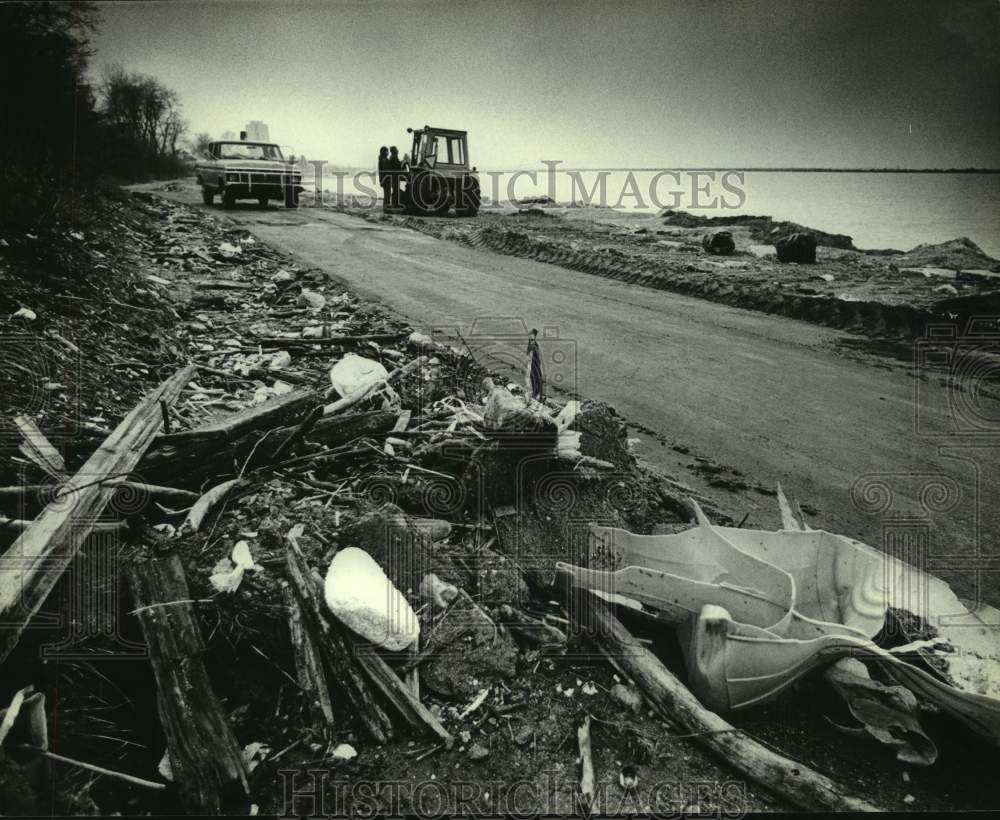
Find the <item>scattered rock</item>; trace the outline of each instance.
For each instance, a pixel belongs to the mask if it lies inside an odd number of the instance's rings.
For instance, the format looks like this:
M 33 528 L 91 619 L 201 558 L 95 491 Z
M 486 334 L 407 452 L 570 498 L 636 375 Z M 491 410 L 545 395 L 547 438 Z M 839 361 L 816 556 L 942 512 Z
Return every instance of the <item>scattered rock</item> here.
M 779 261 L 784 262 L 793 262 L 803 264 L 816 263 L 816 251 L 817 243 L 814 235 L 807 233 L 794 233 L 788 236 L 779 239 L 774 243 Z
M 326 298 L 318 292 L 303 288 L 298 300 L 299 305 L 314 311 L 320 311 L 326 306 Z
M 514 733 L 514 744 L 520 746 L 524 746 L 532 740 L 535 734 L 535 730 L 532 725 L 525 724 Z
M 637 713 L 641 710 L 643 703 L 643 697 L 636 687 L 618 683 L 611 687 L 609 694 L 613 700 L 631 710 L 632 712 Z
M 706 233 L 702 239 L 702 246 L 705 251 L 712 254 L 721 255 L 731 255 L 735 250 L 735 242 L 733 238 L 732 233 L 728 231 L 719 230 Z
M 471 761 L 481 761 L 488 757 L 490 753 L 488 748 L 479 743 L 475 743 L 468 749 L 468 756 Z

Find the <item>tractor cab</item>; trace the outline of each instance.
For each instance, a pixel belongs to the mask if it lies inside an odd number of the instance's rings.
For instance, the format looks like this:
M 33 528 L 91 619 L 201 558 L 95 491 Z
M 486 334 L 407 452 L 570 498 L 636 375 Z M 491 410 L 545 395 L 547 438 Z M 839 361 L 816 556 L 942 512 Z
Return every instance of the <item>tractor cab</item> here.
M 469 172 L 467 140 L 467 132 L 426 127 L 414 131 L 410 165 L 438 170 L 443 173 Z
M 409 162 L 404 174 L 403 204 L 407 212 L 422 215 L 445 215 L 453 206 L 458 216 L 476 216 L 480 205 L 480 189 L 474 166 L 470 169 L 467 132 L 426 126 L 420 129 L 406 129 L 413 135 Z

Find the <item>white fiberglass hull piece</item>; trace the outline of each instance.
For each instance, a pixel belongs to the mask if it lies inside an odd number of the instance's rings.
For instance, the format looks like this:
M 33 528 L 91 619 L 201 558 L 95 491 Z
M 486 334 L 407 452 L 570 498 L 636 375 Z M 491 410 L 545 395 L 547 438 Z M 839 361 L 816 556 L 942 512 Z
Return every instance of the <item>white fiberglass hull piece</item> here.
M 970 611 L 943 581 L 857 541 L 820 530 L 749 530 L 713 527 L 695 504 L 698 526 L 674 535 L 645 536 L 610 527 L 591 527 L 590 569 L 560 565 L 579 586 L 593 589 L 606 597 L 624 596 L 656 610 L 662 619 L 678 626 L 693 690 L 709 707 L 730 711 L 768 701 L 809 670 L 849 655 L 877 662 L 900 682 L 944 709 L 1000 747 L 1000 612 L 987 605 Z M 934 655 L 948 670 L 947 680 L 877 646 L 870 639 L 882 631 L 889 606 L 908 611 L 931 625 L 948 651 Z

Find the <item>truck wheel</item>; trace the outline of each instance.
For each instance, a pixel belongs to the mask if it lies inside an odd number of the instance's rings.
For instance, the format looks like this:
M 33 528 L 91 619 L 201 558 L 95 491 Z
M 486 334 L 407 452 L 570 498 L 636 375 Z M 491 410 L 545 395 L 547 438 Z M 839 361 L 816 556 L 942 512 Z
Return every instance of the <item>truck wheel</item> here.
M 222 192 L 222 203 L 224 208 L 229 209 L 233 209 L 236 205 L 236 199 L 235 192 L 228 190 Z
M 299 204 L 299 193 L 293 189 L 291 187 L 285 191 L 284 204 L 286 208 L 298 208 Z
M 204 205 L 212 205 L 214 202 L 214 193 L 208 188 L 203 186 L 201 190 L 202 197 Z
M 258 197 L 258 203 L 261 208 L 267 208 L 269 200 L 269 198 L 265 196 L 261 196 L 263 197 Z

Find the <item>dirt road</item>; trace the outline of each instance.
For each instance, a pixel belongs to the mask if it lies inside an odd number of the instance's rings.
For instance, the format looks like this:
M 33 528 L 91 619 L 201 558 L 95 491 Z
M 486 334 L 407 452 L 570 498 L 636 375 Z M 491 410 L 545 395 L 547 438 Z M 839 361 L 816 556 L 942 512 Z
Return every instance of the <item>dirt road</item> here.
M 513 317 L 527 326 L 558 333 L 558 341 L 542 341 L 550 375 L 563 375 L 565 387 L 611 404 L 631 422 L 646 430 L 638 450 L 646 459 L 693 486 L 713 492 L 736 519 L 749 512 L 747 526 L 776 526 L 778 506 L 766 492 L 778 481 L 803 504 L 811 525 L 854 536 L 920 564 L 953 583 L 960 595 L 1000 604 L 1000 510 L 997 506 L 1000 435 L 957 435 L 956 426 L 1000 430 L 1000 408 L 974 390 L 958 394 L 942 386 L 939 374 L 914 373 L 911 365 L 865 352 L 865 343 L 843 332 L 578 273 L 550 265 L 474 250 L 391 225 L 374 223 L 327 209 L 304 207 L 296 211 L 243 205 L 232 212 L 212 208 L 265 240 L 338 277 L 361 294 L 375 297 L 427 332 L 467 331 L 477 318 Z M 524 336 L 509 340 L 489 333 L 510 323 L 480 322 L 470 344 L 481 355 L 512 362 L 523 350 Z M 202 208 L 196 188 L 186 185 L 182 191 L 158 193 Z

